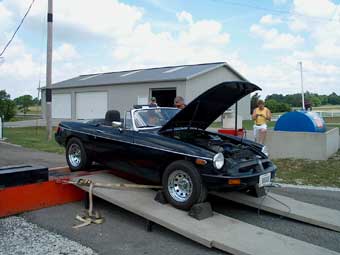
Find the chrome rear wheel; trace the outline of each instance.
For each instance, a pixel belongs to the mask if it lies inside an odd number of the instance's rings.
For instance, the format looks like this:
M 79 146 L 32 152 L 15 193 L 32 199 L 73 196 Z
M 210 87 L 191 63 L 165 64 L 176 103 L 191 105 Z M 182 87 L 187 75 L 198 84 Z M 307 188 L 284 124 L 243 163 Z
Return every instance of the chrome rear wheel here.
M 81 163 L 81 149 L 79 145 L 75 143 L 74 143 L 70 145 L 68 151 L 68 157 L 69 161 L 72 166 L 78 168 Z
M 91 168 L 92 162 L 91 158 L 89 157 L 89 153 L 86 151 L 84 146 L 82 142 L 79 138 L 73 137 L 72 136 L 67 143 L 66 148 L 66 152 L 65 154 L 67 163 L 71 171 L 73 171 L 86 170 Z

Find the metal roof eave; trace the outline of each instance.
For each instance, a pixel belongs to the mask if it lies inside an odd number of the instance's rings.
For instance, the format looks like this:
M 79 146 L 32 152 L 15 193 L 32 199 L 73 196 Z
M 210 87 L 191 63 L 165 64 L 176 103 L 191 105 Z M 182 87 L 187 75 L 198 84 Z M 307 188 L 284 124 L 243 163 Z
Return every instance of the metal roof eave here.
M 221 67 L 225 67 L 226 68 L 232 72 L 237 76 L 244 81 L 248 81 L 249 82 L 248 80 L 233 68 L 226 62 L 225 62 L 211 68 L 206 69 L 202 71 L 187 77 L 186 80 L 189 80 L 197 77 L 202 75 L 206 73 L 217 69 Z
M 61 89 L 76 88 L 83 87 L 100 86 L 104 86 L 121 85 L 132 84 L 149 83 L 153 83 L 160 82 L 158 83 L 165 82 L 172 82 L 181 81 L 185 81 L 188 79 L 184 78 L 180 78 L 178 79 L 173 79 L 163 80 L 165 79 L 160 80 L 156 80 L 138 81 L 125 82 L 115 83 L 98 84 L 80 85 L 65 85 L 62 87 L 53 87 L 54 84 L 52 84 L 52 90 L 57 89 Z M 41 90 L 45 90 L 47 88 L 45 87 L 41 87 Z

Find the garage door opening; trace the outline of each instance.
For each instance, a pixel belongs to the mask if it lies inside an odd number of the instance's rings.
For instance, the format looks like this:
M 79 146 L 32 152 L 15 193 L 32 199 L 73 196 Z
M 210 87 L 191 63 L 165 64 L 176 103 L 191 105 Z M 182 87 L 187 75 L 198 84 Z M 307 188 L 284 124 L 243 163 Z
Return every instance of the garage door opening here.
M 173 107 L 174 103 L 174 99 L 176 96 L 176 89 L 174 88 L 172 89 L 152 89 L 151 92 L 151 97 L 156 97 L 157 102 L 158 106 L 165 107 Z

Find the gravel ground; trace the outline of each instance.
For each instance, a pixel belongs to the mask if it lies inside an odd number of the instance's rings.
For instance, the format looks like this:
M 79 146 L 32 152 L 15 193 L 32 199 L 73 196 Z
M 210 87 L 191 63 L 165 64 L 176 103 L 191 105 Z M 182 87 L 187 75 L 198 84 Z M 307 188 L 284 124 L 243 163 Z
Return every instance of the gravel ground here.
M 27 222 L 24 218 L 15 216 L 0 219 L 0 255 L 18 254 L 23 255 L 28 254 L 43 255 L 47 254 L 54 255 L 71 255 L 75 254 L 80 255 L 93 255 L 98 253 L 76 242 L 70 240 L 62 236 L 48 231 L 32 223 Z

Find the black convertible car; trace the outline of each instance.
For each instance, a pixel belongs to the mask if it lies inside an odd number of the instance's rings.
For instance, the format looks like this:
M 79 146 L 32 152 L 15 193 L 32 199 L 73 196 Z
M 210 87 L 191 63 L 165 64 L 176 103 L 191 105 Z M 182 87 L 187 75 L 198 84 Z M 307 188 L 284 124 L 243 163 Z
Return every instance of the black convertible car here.
M 127 111 L 122 120 L 118 111 L 108 111 L 104 119 L 98 119 L 85 122 L 60 122 L 55 137 L 57 142 L 66 147 L 66 159 L 71 170 L 75 171 L 88 168 L 93 162 L 97 162 L 120 171 L 132 173 L 154 182 L 162 183 L 166 199 L 177 208 L 188 210 L 195 203 L 203 202 L 206 198 L 208 190 L 215 189 L 251 189 L 255 187 L 263 187 L 270 183 L 275 174 L 276 167 L 267 157 L 264 146 L 242 138 L 206 131 L 210 124 L 238 100 L 252 92 L 260 89 L 256 85 L 246 82 L 224 82 L 206 91 L 191 102 L 182 111 L 175 108 L 157 107 L 143 107 Z

